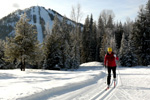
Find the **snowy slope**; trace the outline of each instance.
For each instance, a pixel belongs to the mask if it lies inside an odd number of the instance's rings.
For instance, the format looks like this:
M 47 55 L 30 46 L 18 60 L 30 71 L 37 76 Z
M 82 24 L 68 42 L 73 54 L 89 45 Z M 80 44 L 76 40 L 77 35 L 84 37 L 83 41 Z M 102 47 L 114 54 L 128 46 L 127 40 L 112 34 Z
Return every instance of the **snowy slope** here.
M 22 72 L 18 69 L 14 70 L 0 70 L 0 91 L 1 95 L 0 96 L 0 100 L 149 100 L 150 96 L 149 94 L 150 92 L 150 76 L 149 78 L 150 72 L 150 68 L 143 67 L 125 68 L 119 68 L 117 71 L 117 85 L 115 89 L 111 86 L 110 90 L 106 91 L 105 92 L 106 84 L 106 74 L 104 69 L 101 63 L 95 62 L 92 62 L 88 63 L 82 64 L 80 69 L 76 71 L 58 71 L 42 70 L 28 69 L 24 72 Z
M 56 14 L 57 14 L 58 17 L 61 21 L 63 18 L 64 17 L 57 12 L 51 9 L 45 9 L 44 7 L 38 6 L 34 6 L 23 10 L 18 10 L 1 19 L 0 20 L 0 25 L 5 28 L 1 29 L 0 30 L 0 37 L 1 35 L 0 39 L 4 39 L 8 36 L 14 35 L 15 31 L 14 31 L 16 23 L 17 23 L 20 18 L 21 15 L 25 12 L 26 12 L 28 20 L 29 19 L 30 20 L 29 23 L 36 26 L 37 32 L 37 37 L 41 44 L 43 41 L 44 36 L 44 32 L 47 27 L 49 27 L 50 31 L 51 30 L 53 25 L 53 21 Z M 69 19 L 67 21 L 68 24 L 74 25 L 74 22 Z M 5 29 L 7 30 L 2 30 Z

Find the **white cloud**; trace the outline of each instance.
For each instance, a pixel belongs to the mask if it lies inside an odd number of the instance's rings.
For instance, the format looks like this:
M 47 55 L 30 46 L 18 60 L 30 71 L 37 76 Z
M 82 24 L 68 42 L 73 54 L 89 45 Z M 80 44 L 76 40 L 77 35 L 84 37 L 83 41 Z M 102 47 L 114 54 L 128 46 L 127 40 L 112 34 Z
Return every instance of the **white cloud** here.
M 1 18 L 8 15 L 8 14 L 13 12 L 18 9 L 24 9 L 29 7 L 35 5 L 35 1 L 37 0 L 3 0 L 2 4 L 1 2 L 0 5 L 0 10 L 1 8 L 0 13 L 0 18 Z
M 15 3 L 13 5 L 14 8 L 19 8 L 19 4 Z

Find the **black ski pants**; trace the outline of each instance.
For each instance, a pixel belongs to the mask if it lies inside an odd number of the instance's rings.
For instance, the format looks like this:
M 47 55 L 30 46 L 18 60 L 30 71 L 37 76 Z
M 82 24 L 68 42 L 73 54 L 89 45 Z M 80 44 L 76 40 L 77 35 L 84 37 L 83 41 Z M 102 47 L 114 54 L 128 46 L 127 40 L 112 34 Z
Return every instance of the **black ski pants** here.
M 113 73 L 113 78 L 116 78 L 116 67 L 107 67 L 108 72 L 107 81 L 107 85 L 110 85 L 111 75 L 111 69 Z

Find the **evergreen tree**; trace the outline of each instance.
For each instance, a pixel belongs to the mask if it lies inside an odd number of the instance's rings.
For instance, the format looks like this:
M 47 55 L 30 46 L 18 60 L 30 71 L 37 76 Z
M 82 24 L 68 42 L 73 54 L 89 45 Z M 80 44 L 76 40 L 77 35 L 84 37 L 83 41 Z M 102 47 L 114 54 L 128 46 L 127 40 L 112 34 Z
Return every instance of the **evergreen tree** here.
M 99 16 L 99 20 L 98 20 L 98 32 L 97 32 L 97 56 L 100 56 L 98 57 L 98 61 L 103 61 L 103 57 L 105 55 L 105 53 L 102 47 L 102 45 L 105 45 L 104 42 L 101 41 L 104 41 L 104 39 L 103 39 L 105 36 L 104 36 L 105 35 L 105 27 L 104 27 L 104 24 L 101 16 Z M 103 40 L 102 39 L 103 39 Z M 102 56 L 101 56 L 102 55 Z
M 133 41 L 134 39 L 134 44 L 136 49 L 136 53 L 138 57 L 139 66 L 140 65 L 148 65 L 149 61 L 149 54 L 147 53 L 148 47 L 146 39 L 149 33 L 149 32 L 150 31 L 146 30 L 150 28 L 146 27 L 147 17 L 146 19 L 145 10 L 142 8 L 141 8 L 139 13 L 138 18 L 134 25 L 134 30 L 133 32 L 134 36 Z
M 134 41 L 131 39 L 135 38 L 133 36 L 133 32 L 129 34 L 129 38 L 128 41 L 129 39 L 128 43 L 128 47 L 126 56 L 127 60 L 125 61 L 126 65 L 127 66 L 132 67 L 133 66 L 137 66 L 138 65 L 137 61 L 137 57 L 135 51 Z
M 80 4 L 76 4 L 78 5 L 76 7 L 72 7 L 71 18 L 74 22 L 75 22 L 74 27 L 72 30 L 71 35 L 70 33 L 71 37 L 70 35 L 71 39 L 71 43 L 72 41 L 71 46 L 71 56 L 72 54 L 71 58 L 72 56 L 71 61 L 73 62 L 72 65 L 73 70 L 74 69 L 78 68 L 81 60 L 80 61 L 80 57 L 82 57 L 80 53 L 81 53 L 81 49 L 80 51 L 81 45 L 81 28 L 79 22 L 81 21 L 82 13 Z
M 150 59 L 150 0 L 148 0 L 147 4 L 146 5 L 146 14 L 145 12 L 146 17 L 145 24 L 144 24 L 146 28 L 145 37 L 145 41 L 146 55 L 146 63 L 145 61 L 146 65 L 150 65 L 150 61 L 149 63 Z
M 101 37 L 105 32 L 105 28 L 104 23 L 101 16 L 100 15 L 98 22 L 98 37 Z
M 72 69 L 76 69 L 79 68 L 80 63 L 81 59 L 80 61 L 81 58 L 79 58 L 83 56 L 79 53 L 81 53 L 81 45 L 82 47 L 81 42 L 81 29 L 80 25 L 76 25 L 72 30 L 70 34 L 70 41 L 73 43 L 70 44 L 71 48 L 70 52 L 71 50 L 71 60 L 72 64 L 71 62 L 72 66 L 71 64 Z
M 80 47 L 79 49 L 80 45 L 79 42 L 77 38 L 78 37 L 76 33 L 75 34 L 71 33 L 70 35 L 71 39 L 71 43 L 72 41 L 71 46 L 71 51 L 70 49 L 71 57 L 71 69 L 77 69 L 79 67 L 80 61 L 80 50 L 79 52 Z
M 49 69 L 53 69 L 57 66 L 59 66 L 61 68 L 65 68 L 66 70 L 71 68 L 72 69 L 77 69 L 79 67 L 80 61 L 80 33 L 81 27 L 77 25 L 77 26 L 73 27 L 75 26 L 71 27 L 71 26 L 67 24 L 67 19 L 64 17 L 62 21 L 62 22 L 55 16 L 54 22 L 53 26 L 52 31 L 49 31 L 49 29 L 46 30 L 48 35 L 44 43 L 44 48 L 45 60 L 43 66 L 44 68 Z
M 122 66 L 126 66 L 127 56 L 126 58 L 127 54 L 128 45 L 127 36 L 124 32 L 123 34 L 121 42 L 121 45 L 119 55 L 120 59 L 120 63 Z
M 96 23 L 93 22 L 93 18 L 91 14 L 90 20 L 88 15 L 85 21 L 83 32 L 82 37 L 82 47 L 81 52 L 82 56 L 81 54 L 81 59 L 82 63 L 91 61 L 95 61 L 96 59 L 96 55 L 98 51 L 96 50 L 97 48 L 97 37 L 96 39 L 97 34 L 97 30 Z
M 60 22 L 57 16 L 57 14 L 54 19 L 54 22 L 53 27 L 51 33 L 47 33 L 51 31 L 47 30 L 46 29 L 47 34 L 48 34 L 44 43 L 44 52 L 45 58 L 43 66 L 45 69 L 53 69 L 57 66 L 60 66 L 58 67 L 62 66 L 61 49 L 61 37 L 60 32 L 61 34 L 60 28 L 61 30 L 60 26 Z
M 114 27 L 113 23 L 113 19 L 111 15 L 109 15 L 109 17 L 108 21 L 106 25 L 106 29 L 107 28 L 113 29 Z
M 37 58 L 35 56 L 38 54 L 37 49 L 39 49 L 38 45 L 39 47 L 38 41 L 36 35 L 37 32 L 33 29 L 33 26 L 28 23 L 29 21 L 26 16 L 26 14 L 22 15 L 24 16 L 21 16 L 20 20 L 17 22 L 15 30 L 16 30 L 15 37 L 13 38 L 7 39 L 7 42 L 5 48 L 5 57 L 6 61 L 12 62 L 16 60 L 21 63 L 21 70 L 24 71 L 25 71 L 26 62 L 27 63 L 32 63 L 29 61 L 33 61 L 33 58 Z
M 0 39 L 0 65 L 2 64 L 4 64 L 4 60 L 3 59 L 4 58 L 4 45 L 5 45 L 5 42 L 3 40 Z M 1 67 L 1 66 L 0 67 Z
M 44 46 L 44 51 L 45 57 L 44 64 L 43 65 L 44 69 L 53 69 L 57 66 L 60 66 L 61 63 L 60 62 L 61 57 L 60 44 L 59 46 L 60 42 L 59 39 L 56 34 L 50 34 L 52 35 L 47 35 L 47 37 L 45 38 L 47 38 L 45 43 Z
M 106 54 L 107 48 L 108 47 L 107 44 L 107 34 L 105 34 L 107 33 L 103 34 L 102 39 L 100 51 L 100 58 L 103 62 L 104 58 L 105 54 Z
M 87 19 L 86 17 L 85 22 L 82 35 L 82 44 L 81 55 L 82 53 L 81 57 L 81 61 L 82 63 L 87 62 L 88 62 L 89 50 L 90 37 L 89 39 L 90 32 L 90 28 L 89 30 L 90 23 L 89 16 L 87 16 Z
M 70 37 L 71 45 L 70 43 L 71 49 L 70 48 L 71 60 L 71 65 L 72 69 L 77 69 L 79 67 L 80 63 L 80 59 L 81 55 L 80 54 L 80 46 L 81 46 L 80 42 L 81 44 L 80 39 L 81 41 L 80 37 L 81 33 L 80 34 L 81 30 L 81 27 L 77 25 L 78 26 L 73 27 L 72 31 L 70 33 Z
M 68 69 L 70 68 L 70 61 L 71 57 L 70 50 L 70 44 L 71 46 L 70 41 L 70 30 L 72 29 L 69 29 L 69 24 L 68 26 L 66 17 L 64 17 L 61 25 L 61 38 L 62 36 L 61 41 L 61 52 L 62 60 L 63 68 Z
M 121 63 L 125 65 L 123 66 L 133 67 L 131 66 L 136 66 L 137 64 L 137 62 L 136 55 L 129 49 L 126 54 L 125 58 L 124 59 L 124 63 Z
M 89 29 L 90 32 L 89 37 L 90 40 L 88 41 L 90 42 L 89 45 L 89 54 L 88 61 L 95 61 L 96 59 L 96 44 L 97 46 L 96 37 L 96 23 L 93 23 L 93 17 L 91 13 L 90 23 L 89 27 L 90 31 Z
M 122 36 L 124 31 L 122 25 L 121 21 L 118 27 L 117 25 L 117 29 L 115 31 L 115 36 L 116 42 L 116 46 L 118 50 L 120 49 Z
M 93 24 L 93 51 L 94 51 L 93 55 L 94 53 L 93 58 L 94 58 L 93 61 L 99 61 L 99 51 L 97 37 L 97 26 L 95 21 Z
M 130 29 L 126 27 L 126 28 L 125 32 L 127 32 L 127 33 L 123 33 L 121 44 L 120 51 L 120 63 L 122 66 L 126 66 L 130 67 L 138 65 L 137 64 L 137 57 L 135 52 L 136 48 L 135 50 L 134 40 L 133 42 L 134 35 L 132 31 L 131 33 L 129 30 Z M 128 23 L 127 27 L 129 25 Z

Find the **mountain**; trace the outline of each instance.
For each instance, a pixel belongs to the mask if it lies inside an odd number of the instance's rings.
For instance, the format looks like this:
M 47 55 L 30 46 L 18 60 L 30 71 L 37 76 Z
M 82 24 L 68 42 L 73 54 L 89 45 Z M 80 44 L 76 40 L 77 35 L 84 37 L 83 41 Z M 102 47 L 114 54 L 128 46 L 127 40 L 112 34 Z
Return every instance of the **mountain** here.
M 57 12 L 52 9 L 45 9 L 44 7 L 38 6 L 34 6 L 29 8 L 28 8 L 24 10 L 18 10 L 1 19 L 0 20 L 0 39 L 5 39 L 7 37 L 14 36 L 15 32 L 15 26 L 19 19 L 20 19 L 21 15 L 25 13 L 27 14 L 27 18 L 29 19 L 29 23 L 33 25 L 34 25 L 37 30 L 38 34 L 37 35 L 38 39 L 40 42 L 41 44 L 43 41 L 43 39 L 45 36 L 44 32 L 47 26 L 51 29 L 52 29 L 54 17 L 56 15 L 58 16 L 59 20 L 62 20 L 64 16 L 63 16 Z M 71 20 L 69 18 L 67 23 L 73 25 L 76 23 Z

